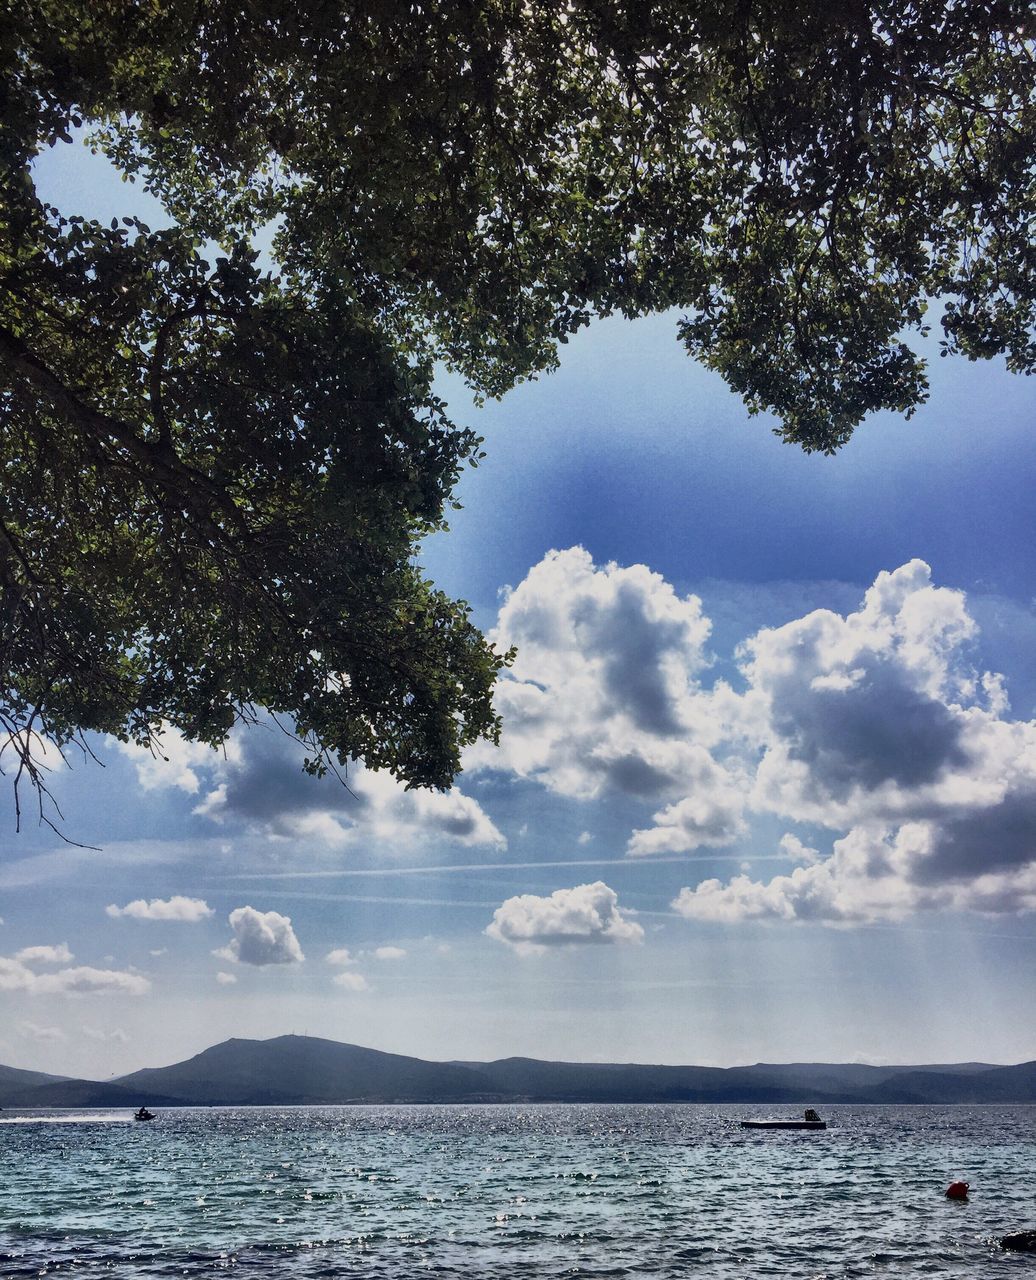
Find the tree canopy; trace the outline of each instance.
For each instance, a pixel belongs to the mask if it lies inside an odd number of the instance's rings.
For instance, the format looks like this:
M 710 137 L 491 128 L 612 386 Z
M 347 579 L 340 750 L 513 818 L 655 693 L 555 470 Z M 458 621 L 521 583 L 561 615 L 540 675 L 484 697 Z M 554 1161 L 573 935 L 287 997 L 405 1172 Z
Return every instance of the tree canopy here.
M 8 6 L 0 36 L 0 610 L 2 767 L 10 762 L 40 783 L 38 744 L 96 729 L 150 744 L 163 723 L 214 745 L 257 707 L 287 716 L 314 748 L 312 765 L 358 757 L 415 785 L 448 786 L 466 743 L 497 731 L 491 689 L 502 662 L 471 624 L 466 606 L 433 589 L 414 561 L 421 538 L 442 525 L 460 469 L 479 457 L 475 434 L 450 422 L 431 385 L 436 360 L 462 373 L 477 393 L 493 396 L 556 362 L 558 344 L 598 315 L 680 308 L 679 338 L 792 444 L 833 452 L 873 410 L 912 412 L 926 397 L 925 363 L 905 340 L 939 299 L 943 350 L 1031 371 L 1034 360 L 1033 11 L 1016 0 L 886 3 L 677 0 L 189 0 L 44 0 Z M 128 212 L 110 226 L 49 206 L 36 192 L 32 164 L 39 151 L 82 134 L 166 207 L 168 225 L 153 231 Z

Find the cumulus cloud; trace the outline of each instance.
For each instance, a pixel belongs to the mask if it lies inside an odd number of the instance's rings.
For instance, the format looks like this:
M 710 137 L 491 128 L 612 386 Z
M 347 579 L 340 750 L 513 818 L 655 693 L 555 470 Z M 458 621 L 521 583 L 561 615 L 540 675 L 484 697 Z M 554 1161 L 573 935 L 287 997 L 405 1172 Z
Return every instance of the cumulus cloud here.
M 465 757 L 468 768 L 505 770 L 536 781 L 559 794 L 588 800 L 608 790 L 656 800 L 679 792 L 691 739 L 715 739 L 707 705 L 701 698 L 697 678 L 708 662 L 704 648 L 711 628 L 695 595 L 680 597 L 665 580 L 644 566 L 597 565 L 582 547 L 550 552 L 506 598 L 491 637 L 499 647 L 517 646 L 517 661 L 496 687 L 495 702 L 505 724 L 499 749 L 480 743 Z
M 638 943 L 643 941 L 643 928 L 619 909 L 617 893 L 603 882 L 598 882 L 558 890 L 548 896 L 522 895 L 507 899 L 494 913 L 493 920 L 485 931 L 488 936 L 509 945 L 522 954 L 538 953 L 552 947 L 595 944 Z
M 372 953 L 373 957 L 380 961 L 398 961 L 406 958 L 407 952 L 405 949 L 395 946 L 388 945 L 375 948 Z
M 331 981 L 338 987 L 355 992 L 361 992 L 369 990 L 369 985 L 367 981 L 361 974 L 350 971 L 345 971 L 334 976 Z
M 22 1037 L 40 1043 L 53 1043 L 64 1042 L 67 1038 L 65 1033 L 60 1027 L 41 1025 L 27 1020 L 18 1023 L 18 1032 Z
M 305 959 L 289 918 L 274 911 L 260 912 L 249 905 L 232 910 L 228 918 L 234 936 L 229 944 L 214 953 L 221 958 L 258 967 L 299 963 Z
M 628 842 L 628 852 L 633 856 L 687 852 L 705 847 L 729 845 L 748 829 L 743 814 L 748 783 L 742 772 L 719 765 L 704 748 L 692 747 L 689 752 L 683 786 L 689 789 L 687 796 L 655 813 L 652 827 L 635 831 Z
M 781 841 L 782 852 L 805 864 L 763 883 L 742 875 L 725 884 L 713 878 L 681 892 L 673 906 L 691 919 L 722 921 L 754 919 L 815 920 L 837 923 L 893 919 L 921 910 L 968 909 L 991 913 L 1036 910 L 1036 723 L 1010 719 L 1002 678 L 973 668 L 970 657 L 976 629 L 962 593 L 931 585 L 929 566 L 917 560 L 891 573 L 880 574 L 858 610 L 843 617 L 822 609 L 779 628 L 761 632 L 745 645 L 744 672 L 765 711 L 763 749 L 753 788 L 752 807 L 844 831 L 825 859 L 790 832 Z
M 347 966 L 356 962 L 356 958 L 352 954 L 348 948 L 333 948 L 325 957 L 325 962 L 330 965 L 335 966 Z
M 236 984 L 238 980 L 236 976 L 232 973 L 224 971 L 220 971 L 215 974 L 215 979 L 218 984 L 223 986 Z
M 633 857 L 698 852 L 738 845 L 747 857 L 753 817 L 779 818 L 832 832 L 827 853 L 789 829 L 777 847 L 794 869 L 765 883 L 744 876 L 687 887 L 676 908 L 695 919 L 819 919 L 837 923 L 890 918 L 924 909 L 1029 910 L 1036 855 L 1036 722 L 1011 719 L 1003 678 L 975 666 L 978 629 L 962 592 L 934 584 L 929 566 L 918 559 L 877 577 L 856 609 L 818 609 L 750 636 L 739 649 L 740 690 L 719 679 L 707 684 L 710 624 L 696 595 L 683 596 L 645 566 L 596 565 L 584 549 L 550 552 L 503 601 L 492 638 L 499 646 L 518 645 L 518 659 L 497 687 L 496 704 L 504 720 L 500 748 L 480 743 L 465 757 L 468 769 L 504 771 L 576 800 L 623 797 L 651 820 L 635 823 L 626 850 Z
M 207 794 L 195 811 L 218 822 L 240 821 L 276 840 L 309 838 L 337 849 L 364 840 L 396 845 L 438 839 L 464 846 L 506 848 L 506 840 L 477 802 L 456 787 L 445 793 L 420 789 L 408 790 L 388 773 L 370 770 L 357 763 L 349 769 L 346 788 L 335 778 L 315 779 L 303 773 L 288 740 L 264 732 L 260 726 L 244 737 L 237 761 L 226 764 L 223 781 Z
M 880 573 L 858 611 L 843 616 L 821 609 L 784 626 L 760 632 L 745 645 L 744 673 L 767 709 L 766 742 L 756 784 L 755 805 L 795 818 L 837 827 L 875 817 L 915 817 L 947 798 L 947 792 L 972 778 L 991 744 L 983 741 L 1006 707 L 999 679 L 978 673 L 968 663 L 968 645 L 977 632 L 962 593 L 931 585 L 929 566 L 914 560 L 892 573 Z
M 150 900 L 140 899 L 134 900 L 121 907 L 111 904 L 106 907 L 106 914 L 113 918 L 125 917 L 141 920 L 162 921 L 197 922 L 212 916 L 214 912 L 204 900 L 177 895 L 165 900 L 156 898 Z
M 39 973 L 17 957 L 0 957 L 0 991 L 20 992 L 31 995 L 52 995 L 111 994 L 144 995 L 150 990 L 150 980 L 134 972 L 100 969 L 88 966 L 77 966 Z
M 73 956 L 66 943 L 54 945 L 45 945 L 29 946 L 21 949 L 15 953 L 15 960 L 25 965 L 48 964 L 66 964 L 72 961 Z
M 120 1028 L 107 1029 L 90 1026 L 83 1026 L 80 1030 L 83 1035 L 89 1039 L 103 1043 L 111 1043 L 126 1044 L 130 1042 L 130 1036 Z
M 202 784 L 200 775 L 215 766 L 221 758 L 234 759 L 237 752 L 237 743 L 232 737 L 221 751 L 202 743 L 188 741 L 177 731 L 166 724 L 151 751 L 130 742 L 117 743 L 119 751 L 133 763 L 140 787 L 146 792 L 173 786 L 189 794 L 197 794 Z
M 275 840 L 307 839 L 334 848 L 373 841 L 396 844 L 439 840 L 470 847 L 505 848 L 507 841 L 475 799 L 456 787 L 445 793 L 420 789 L 408 790 L 388 773 L 370 770 L 355 762 L 347 769 L 346 785 L 332 775 L 318 780 L 302 770 L 303 747 L 268 723 L 237 729 L 222 753 L 186 742 L 170 729 L 162 738 L 163 758 L 124 743 L 121 749 L 134 761 L 141 785 L 147 789 L 173 786 L 200 798 L 193 811 L 219 824 L 239 824 Z

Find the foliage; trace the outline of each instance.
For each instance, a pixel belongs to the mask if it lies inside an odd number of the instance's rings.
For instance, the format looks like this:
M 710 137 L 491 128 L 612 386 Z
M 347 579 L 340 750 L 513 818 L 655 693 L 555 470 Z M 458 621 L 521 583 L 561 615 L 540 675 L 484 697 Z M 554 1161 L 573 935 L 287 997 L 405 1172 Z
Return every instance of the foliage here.
M 941 298 L 944 351 L 1034 366 L 1032 10 L 1016 0 L 788 5 L 777 0 L 363 0 L 98 0 L 14 6 L 2 28 L 0 261 L 3 485 L 0 495 L 5 723 L 24 766 L 35 727 L 62 743 L 84 727 L 150 740 L 161 721 L 217 744 L 235 717 L 261 705 L 293 717 L 319 753 L 361 757 L 415 784 L 448 784 L 464 743 L 495 731 L 489 691 L 501 662 L 471 626 L 465 609 L 432 590 L 412 562 L 419 538 L 440 524 L 460 467 L 477 456 L 478 440 L 450 424 L 430 389 L 431 362 L 442 359 L 489 396 L 554 363 L 558 344 L 596 315 L 681 307 L 684 344 L 802 448 L 834 451 L 872 410 L 911 412 L 926 397 L 925 367 L 904 336 L 925 326 L 926 300 Z M 109 229 L 43 205 L 32 186 L 32 157 L 83 127 L 122 171 L 161 198 L 172 225 L 156 232 L 129 218 Z M 272 236 L 272 273 L 259 270 L 254 244 Z

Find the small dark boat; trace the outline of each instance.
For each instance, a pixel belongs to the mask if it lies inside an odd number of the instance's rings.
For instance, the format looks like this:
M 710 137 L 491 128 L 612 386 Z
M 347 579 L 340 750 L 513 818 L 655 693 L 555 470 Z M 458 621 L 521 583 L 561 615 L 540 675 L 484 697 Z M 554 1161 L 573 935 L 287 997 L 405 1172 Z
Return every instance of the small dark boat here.
M 806 1109 L 803 1120 L 778 1120 L 774 1119 L 758 1120 L 740 1120 L 741 1128 L 752 1129 L 777 1130 L 826 1130 L 827 1126 L 826 1121 L 822 1120 L 814 1109 Z
M 135 1112 L 133 1117 L 135 1121 L 150 1121 L 156 1118 L 155 1114 L 150 1112 L 146 1107 L 142 1106 Z

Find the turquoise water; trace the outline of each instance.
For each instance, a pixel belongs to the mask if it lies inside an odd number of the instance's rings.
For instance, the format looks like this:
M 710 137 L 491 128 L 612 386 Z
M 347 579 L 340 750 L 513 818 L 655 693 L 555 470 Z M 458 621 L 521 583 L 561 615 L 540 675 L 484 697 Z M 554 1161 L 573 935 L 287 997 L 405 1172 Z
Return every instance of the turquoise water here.
M 224 1108 L 164 1110 L 153 1124 L 132 1124 L 127 1112 L 6 1112 L 0 1119 L 0 1276 L 95 1275 L 135 1278 L 230 1274 L 272 1278 L 361 1277 L 717 1277 L 1036 1276 L 1036 1258 L 999 1251 L 996 1236 L 1036 1224 L 1036 1107 L 828 1107 L 826 1134 L 742 1131 L 736 1119 L 773 1110 L 763 1107 L 546 1105 L 461 1107 Z M 969 1203 L 947 1202 L 942 1191 L 956 1177 L 973 1184 Z

